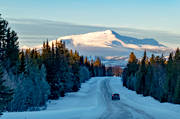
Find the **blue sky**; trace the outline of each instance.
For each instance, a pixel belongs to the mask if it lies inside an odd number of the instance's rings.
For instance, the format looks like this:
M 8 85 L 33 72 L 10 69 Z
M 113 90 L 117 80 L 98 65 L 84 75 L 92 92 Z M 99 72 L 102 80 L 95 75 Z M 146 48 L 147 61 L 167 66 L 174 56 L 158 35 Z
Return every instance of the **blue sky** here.
M 20 18 L 42 19 L 46 19 L 50 20 L 67 22 L 79 24 L 94 25 L 108 26 L 137 28 L 146 29 L 163 30 L 172 32 L 180 34 L 180 12 L 179 14 L 180 8 L 180 0 L 0 0 L 0 13 L 6 18 L 17 18 L 22 19 Z

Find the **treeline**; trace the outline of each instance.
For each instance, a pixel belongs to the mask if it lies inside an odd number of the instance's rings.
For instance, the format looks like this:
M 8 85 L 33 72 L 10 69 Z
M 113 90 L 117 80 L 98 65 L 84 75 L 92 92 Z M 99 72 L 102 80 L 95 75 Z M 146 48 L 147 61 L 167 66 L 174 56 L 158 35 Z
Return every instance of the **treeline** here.
M 72 50 L 68 50 L 65 45 L 66 44 L 61 41 L 56 41 L 55 43 L 51 42 L 51 46 L 50 48 L 48 40 L 45 44 L 45 42 L 43 43 L 42 54 L 36 54 L 37 52 L 34 48 L 34 57 L 38 56 L 37 57 L 37 59 L 41 59 L 39 62 L 40 65 L 44 63 L 47 70 L 47 74 L 46 79 L 51 88 L 51 93 L 49 96 L 50 99 L 56 99 L 60 97 L 58 96 L 64 96 L 64 93 L 67 92 L 78 91 L 79 87 L 80 89 L 80 84 L 91 77 L 96 76 L 104 76 L 106 73 L 105 66 L 102 64 L 100 59 L 98 57 L 94 62 L 93 60 L 90 62 L 87 57 L 79 56 L 78 52 L 77 51 L 73 52 Z
M 161 56 L 156 56 L 152 55 L 149 59 L 146 55 L 146 51 L 145 50 L 144 55 L 141 60 L 137 59 L 134 53 L 131 53 L 129 59 L 127 66 L 124 70 L 123 73 L 123 85 L 128 88 L 132 90 L 135 90 L 138 94 L 142 94 L 145 96 L 151 96 L 160 101 L 161 102 L 168 102 L 180 104 L 180 52 L 179 48 L 174 52 L 175 53 L 171 52 L 167 60 L 163 55 Z
M 124 70 L 120 67 L 122 66 L 115 65 L 117 66 L 107 66 L 106 69 L 106 76 L 121 76 L 123 71 Z
M 106 70 L 100 59 L 98 57 L 94 62 L 93 60 L 89 61 L 87 57 L 80 56 L 77 51 L 68 50 L 65 45 L 62 41 L 57 41 L 51 44 L 47 41 L 43 43 L 42 50 L 33 49 L 29 49 L 19 50 L 19 46 L 18 39 L 16 32 L 12 30 L 8 27 L 8 22 L 0 16 L 0 114 L 3 111 L 17 111 L 34 110 L 38 110 L 42 105 L 44 108 L 48 99 L 57 99 L 61 96 L 64 96 L 66 92 L 78 91 L 81 86 L 81 83 L 87 81 L 90 77 L 97 76 L 102 76 L 106 75 Z

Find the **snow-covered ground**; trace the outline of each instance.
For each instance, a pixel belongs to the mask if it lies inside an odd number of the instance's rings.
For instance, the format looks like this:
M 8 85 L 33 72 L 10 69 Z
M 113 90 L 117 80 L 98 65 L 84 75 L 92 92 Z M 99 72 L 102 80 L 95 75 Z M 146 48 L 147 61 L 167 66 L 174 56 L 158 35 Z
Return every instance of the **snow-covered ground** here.
M 93 78 L 91 79 L 85 83 L 83 83 L 81 88 L 80 91 L 74 93 L 70 93 L 66 94 L 66 96 L 55 101 L 54 100 L 50 102 L 47 106 L 47 110 L 35 112 L 17 112 L 5 113 L 2 117 L 2 119 L 67 119 L 71 118 L 76 119 L 93 119 L 99 117 L 105 109 L 103 104 L 101 102 L 100 98 L 101 92 L 99 87 L 101 79 L 100 81 L 99 78 Z
M 86 82 L 82 84 L 80 91 L 74 93 L 70 93 L 66 94 L 66 96 L 55 101 L 51 101 L 47 106 L 47 110 L 34 112 L 8 112 L 3 115 L 0 119 L 100 119 L 104 118 L 111 119 L 120 117 L 137 119 L 151 118 L 160 119 L 179 119 L 180 115 L 180 105 L 178 105 L 167 103 L 160 103 L 154 99 L 150 97 L 143 97 L 142 95 L 138 95 L 133 91 L 129 90 L 122 86 L 121 78 L 113 77 L 95 77 Z M 113 92 L 120 93 L 121 97 L 121 101 L 111 101 L 111 93 Z

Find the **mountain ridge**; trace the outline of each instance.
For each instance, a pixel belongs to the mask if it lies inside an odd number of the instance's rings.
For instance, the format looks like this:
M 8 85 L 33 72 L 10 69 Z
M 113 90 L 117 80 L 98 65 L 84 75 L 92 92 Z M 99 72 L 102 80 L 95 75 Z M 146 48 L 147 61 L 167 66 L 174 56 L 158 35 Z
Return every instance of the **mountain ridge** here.
M 58 38 L 57 40 L 61 40 L 65 42 L 67 45 L 76 46 L 74 47 L 83 46 L 100 47 L 122 47 L 139 50 L 150 50 L 155 49 L 162 50 L 166 50 L 167 47 L 161 44 L 157 41 L 155 39 L 149 38 L 140 39 L 132 37 L 126 36 L 121 35 L 115 32 L 115 31 L 110 30 L 106 30 L 104 31 L 92 32 L 84 34 L 76 35 L 66 36 Z
M 130 52 L 134 52 L 136 54 L 137 58 L 140 58 L 143 54 L 144 50 L 148 50 L 147 54 L 149 57 L 153 53 L 156 55 L 160 55 L 162 52 L 165 56 L 171 49 L 161 44 L 155 40 L 153 39 L 148 38 L 140 39 L 132 37 L 120 35 L 114 31 L 110 30 L 106 30 L 104 31 L 93 32 L 77 35 L 73 35 L 61 37 L 58 38 L 57 41 L 61 41 L 65 42 L 67 48 L 74 50 L 76 50 L 82 55 L 90 57 L 95 57 L 97 56 L 102 58 L 104 63 L 110 65 L 126 65 L 128 57 L 130 53 Z M 55 39 L 48 44 L 52 44 L 52 42 L 56 43 Z M 41 49 L 42 45 L 38 47 L 35 48 Z

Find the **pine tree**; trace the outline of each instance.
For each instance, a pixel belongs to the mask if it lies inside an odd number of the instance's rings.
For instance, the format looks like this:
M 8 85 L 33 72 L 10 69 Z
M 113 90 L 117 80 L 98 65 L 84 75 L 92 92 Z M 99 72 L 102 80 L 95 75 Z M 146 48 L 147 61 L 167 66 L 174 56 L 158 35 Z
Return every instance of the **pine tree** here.
M 4 20 L 1 16 L 1 13 L 0 15 L 0 61 L 3 61 L 4 63 L 5 59 L 5 46 L 6 34 L 8 26 L 8 22 Z
M 156 56 L 155 58 L 155 62 L 156 64 L 160 64 L 161 60 L 160 62 L 160 56 Z
M 9 68 L 10 67 L 15 66 L 18 60 L 18 55 L 19 51 L 18 46 L 19 48 L 18 43 L 18 39 L 17 34 L 8 27 L 8 22 L 2 18 L 1 19 L 1 14 L 0 16 L 0 59 L 3 63 L 3 67 L 4 65 L 8 70 Z
M 94 66 L 95 76 L 102 76 L 103 75 L 102 72 L 103 74 L 102 69 L 102 64 L 100 58 L 98 57 L 93 64 Z
M 179 88 L 180 84 L 180 80 L 179 82 L 180 78 L 180 50 L 178 47 L 175 53 L 174 60 L 174 66 L 173 70 L 174 76 L 173 77 L 174 79 L 172 83 L 173 86 L 177 86 L 176 87 L 173 91 L 175 100 L 174 102 L 176 103 L 180 103 L 180 99 L 179 101 L 180 95 L 180 89 L 179 91 L 180 87 Z
M 106 76 L 106 67 L 103 63 L 102 66 L 102 72 L 103 72 L 102 76 Z M 112 74 L 113 76 L 113 72 L 112 70 Z
M 178 76 L 176 85 L 175 90 L 175 91 L 174 98 L 175 96 L 174 102 L 178 104 L 180 104 L 180 76 Z
M 101 65 L 101 61 L 99 57 L 95 60 L 94 65 L 96 67 L 100 67 Z
M 87 57 L 86 55 L 84 62 L 85 66 L 89 68 L 87 69 L 90 69 L 90 62 Z
M 2 115 L 2 113 L 5 109 L 8 103 L 12 100 L 13 90 L 9 89 L 8 87 L 4 85 L 5 80 L 3 80 L 3 71 L 1 65 L 0 68 L 0 115 Z
M 166 59 L 165 59 L 163 54 L 162 53 L 160 60 L 160 65 L 164 67 L 165 67 L 165 63 Z
M 180 60 L 180 49 L 178 48 L 177 47 L 174 58 L 176 60 Z
M 80 65 L 84 65 L 84 57 L 82 56 L 80 56 Z
M 150 63 L 152 64 L 155 64 L 155 57 L 153 53 L 150 59 Z
M 172 99 L 174 87 L 172 84 L 173 84 L 174 80 L 171 79 L 175 79 L 172 77 L 174 77 L 174 73 L 173 69 L 174 69 L 173 57 L 173 53 L 170 53 L 167 63 L 166 67 L 167 73 L 165 84 L 165 93 L 167 101 L 171 101 Z
M 5 50 L 6 54 L 6 58 L 10 60 L 10 67 L 15 66 L 17 62 L 18 58 L 19 49 L 19 45 L 17 44 L 19 44 L 17 34 L 16 35 L 15 31 L 11 31 L 9 27 L 7 30 L 7 32 L 6 39 L 7 37 L 6 41 L 6 45 Z
M 145 62 L 147 58 L 146 53 L 146 51 L 144 51 L 144 55 L 141 61 L 140 67 L 138 73 L 137 71 L 137 76 L 136 89 L 137 93 L 142 93 L 143 94 L 145 90 L 145 82 L 146 80 L 145 79 L 147 71 L 147 70 Z
M 80 77 L 79 79 L 80 75 L 80 57 L 77 51 L 76 50 L 72 58 L 73 62 L 70 64 L 71 66 L 72 73 L 74 74 L 74 78 L 75 78 L 74 82 L 73 91 L 78 91 L 80 87 Z
M 20 54 L 20 60 L 19 71 L 17 72 L 22 73 L 26 73 L 26 68 L 25 57 L 23 49 Z
M 137 62 L 137 59 L 133 52 L 131 52 L 129 58 L 128 63 L 132 63 Z
M 54 43 L 52 41 L 51 53 L 52 51 L 51 60 L 54 60 L 55 56 L 55 52 Z
M 132 74 L 134 76 L 138 69 L 138 66 L 137 61 L 138 61 L 134 53 L 132 52 L 131 51 L 129 58 L 127 66 L 128 68 L 128 72 L 127 73 L 129 74 L 126 74 L 130 76 Z
M 92 60 L 90 66 L 91 77 L 94 77 L 95 75 L 94 67 L 93 62 Z
M 146 81 L 145 79 L 145 85 L 144 96 L 146 96 L 150 95 L 151 90 L 152 86 L 153 74 L 153 68 L 151 63 L 149 61 L 149 64 L 147 66 L 147 72 L 145 77 Z

